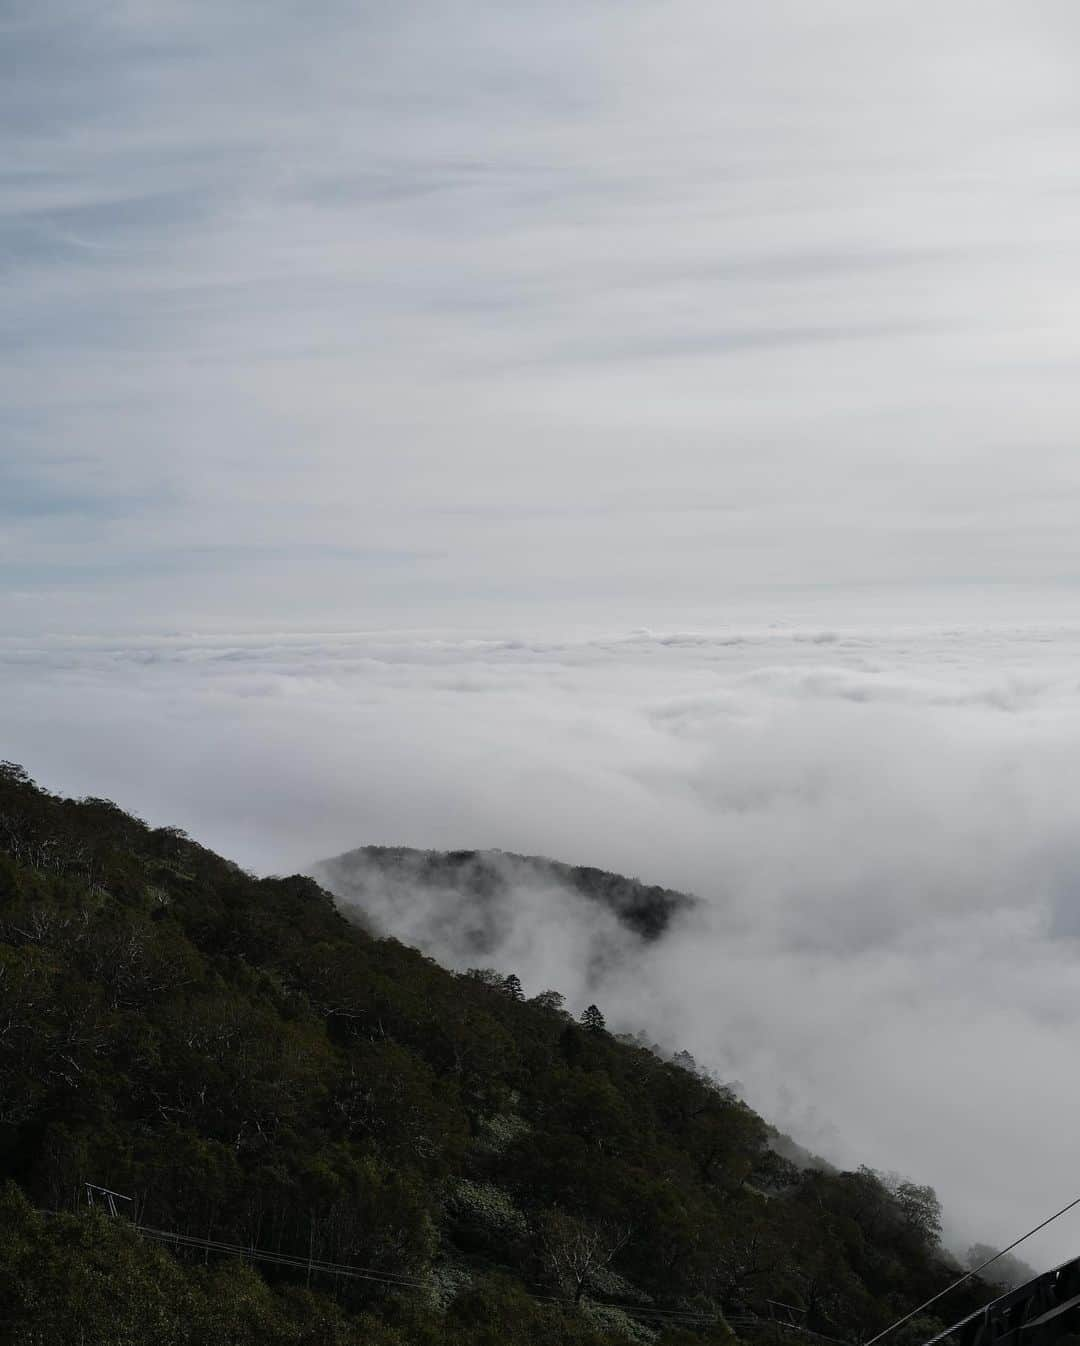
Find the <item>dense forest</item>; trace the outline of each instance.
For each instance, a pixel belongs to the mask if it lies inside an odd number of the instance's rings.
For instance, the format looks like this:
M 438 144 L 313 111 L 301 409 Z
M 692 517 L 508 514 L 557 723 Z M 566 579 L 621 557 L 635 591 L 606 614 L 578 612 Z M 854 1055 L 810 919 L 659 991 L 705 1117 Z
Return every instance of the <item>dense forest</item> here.
M 7 1346 L 234 1344 L 329 1346 L 512 1346 L 712 1343 L 746 1339 L 863 1341 L 956 1274 L 939 1244 L 940 1212 L 932 1190 L 909 1182 L 791 1162 L 762 1118 L 695 1067 L 609 1033 L 600 1006 L 572 1019 L 554 990 L 526 1000 L 512 969 L 455 975 L 413 950 L 350 922 L 311 878 L 255 878 L 171 828 L 149 828 L 105 799 L 64 800 L 38 789 L 20 767 L 0 767 L 0 1342 Z M 989 1298 L 989 1287 L 974 1281 L 946 1302 L 950 1320 Z M 86 1182 L 130 1196 L 115 1215 L 87 1205 Z M 925 1339 L 938 1324 L 923 1318 L 893 1336 L 897 1346 Z

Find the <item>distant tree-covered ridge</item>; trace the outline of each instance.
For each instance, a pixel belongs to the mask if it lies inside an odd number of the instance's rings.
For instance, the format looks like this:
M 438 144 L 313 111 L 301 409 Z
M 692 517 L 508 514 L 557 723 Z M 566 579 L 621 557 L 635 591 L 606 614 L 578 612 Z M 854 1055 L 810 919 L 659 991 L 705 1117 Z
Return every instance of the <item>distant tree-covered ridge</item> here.
M 239 1346 L 517 1346 L 711 1343 L 785 1337 L 787 1328 L 760 1326 L 775 1300 L 804 1328 L 855 1343 L 946 1284 L 955 1271 L 939 1248 L 940 1212 L 931 1190 L 862 1170 L 845 1174 L 793 1163 L 770 1144 L 770 1127 L 737 1098 L 692 1067 L 610 1035 L 600 1005 L 573 1020 L 554 990 L 527 1000 L 512 968 L 456 976 L 402 943 L 376 938 L 344 918 L 329 895 L 307 877 L 257 879 L 172 828 L 150 828 L 105 799 L 63 800 L 38 789 L 18 766 L 0 766 L 0 1346 Z M 81 1193 L 88 1180 L 133 1197 L 131 1218 L 86 1210 Z M 989 1288 L 975 1281 L 947 1302 L 950 1319 L 982 1303 Z M 208 1243 L 242 1246 L 282 1260 L 248 1263 L 210 1250 Z M 935 1326 L 919 1319 L 896 1343 L 911 1346 Z M 136 1225 L 174 1232 L 176 1246 L 154 1244 Z M 349 1266 L 348 1280 L 304 1263 Z
M 691 909 L 697 900 L 692 896 L 589 866 L 573 866 L 543 857 L 527 856 L 499 850 L 433 851 L 394 846 L 365 846 L 322 862 L 315 870 L 316 877 L 339 896 L 364 908 L 377 888 L 388 900 L 406 901 L 420 889 L 467 901 L 478 955 L 495 946 L 502 905 L 513 886 L 551 886 L 562 888 L 612 914 L 622 925 L 644 940 L 657 939 L 678 915 Z

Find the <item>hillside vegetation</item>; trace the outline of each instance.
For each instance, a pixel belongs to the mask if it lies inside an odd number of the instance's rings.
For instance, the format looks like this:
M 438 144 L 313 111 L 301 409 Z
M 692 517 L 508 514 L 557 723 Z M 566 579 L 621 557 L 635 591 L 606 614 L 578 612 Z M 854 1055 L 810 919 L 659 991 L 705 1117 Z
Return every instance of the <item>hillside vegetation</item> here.
M 773 1149 L 767 1124 L 721 1085 L 605 1030 L 600 1010 L 572 1021 L 554 991 L 525 1001 L 511 969 L 456 976 L 399 942 L 375 938 L 343 917 L 328 894 L 306 877 L 256 879 L 172 829 L 151 829 L 104 799 L 65 800 L 44 793 L 13 765 L 0 767 L 0 1181 L 0 1343 L 117 1346 L 231 1343 L 392 1346 L 721 1342 L 760 1335 L 753 1317 L 781 1300 L 806 1328 L 852 1343 L 875 1332 L 954 1275 L 938 1245 L 939 1211 L 931 1190 L 874 1175 L 798 1167 Z M 132 1224 L 367 1270 L 352 1280 L 149 1242 Z M 84 1209 L 85 1181 L 133 1196 L 119 1220 Z M 948 1302 L 955 1318 L 989 1294 L 979 1282 Z M 901 1346 L 931 1333 L 926 1320 L 893 1338 Z

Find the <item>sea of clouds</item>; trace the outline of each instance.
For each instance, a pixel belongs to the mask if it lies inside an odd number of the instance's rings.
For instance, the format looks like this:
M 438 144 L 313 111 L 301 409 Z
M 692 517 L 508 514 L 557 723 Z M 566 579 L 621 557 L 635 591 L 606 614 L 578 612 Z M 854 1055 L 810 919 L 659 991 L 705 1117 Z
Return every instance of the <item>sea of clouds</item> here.
M 653 946 L 627 940 L 621 956 L 596 964 L 597 925 L 611 918 L 566 894 L 522 884 L 488 962 L 520 975 L 530 995 L 553 984 L 575 1007 L 596 998 L 613 1025 L 688 1051 L 741 1089 L 767 1117 L 834 1161 L 900 1171 L 939 1189 L 953 1242 L 1007 1240 L 1080 1191 L 1072 1124 L 1080 1109 L 1080 1076 L 1074 1067 L 1080 1024 L 1080 625 L 815 627 L 784 624 L 680 632 L 626 631 L 527 640 L 421 632 L 0 641 L 2 755 L 21 761 L 46 787 L 109 796 L 156 824 L 172 823 L 259 872 L 307 869 L 320 859 L 365 843 L 506 850 L 595 865 L 696 894 L 703 900 Z M 453 963 L 463 955 L 452 929 L 429 904 L 381 903 L 380 925 Z M 1063 1222 L 1026 1253 L 1037 1264 L 1076 1252 L 1080 1224 Z

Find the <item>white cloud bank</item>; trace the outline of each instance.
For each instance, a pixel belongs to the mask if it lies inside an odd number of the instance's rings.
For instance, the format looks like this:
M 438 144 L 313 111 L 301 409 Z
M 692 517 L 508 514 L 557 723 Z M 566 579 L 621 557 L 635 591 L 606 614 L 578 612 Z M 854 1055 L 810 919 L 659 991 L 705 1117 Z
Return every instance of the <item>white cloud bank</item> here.
M 744 1084 L 750 1100 L 772 1119 L 841 1161 L 901 1170 L 940 1189 L 957 1239 L 1005 1240 L 1072 1195 L 1080 1078 L 1073 1067 L 1080 1023 L 1080 626 L 944 629 L 780 626 L 679 634 L 634 633 L 567 639 L 457 639 L 421 633 L 3 643 L 3 749 L 55 789 L 108 794 L 156 822 L 182 824 L 202 840 L 260 870 L 292 869 L 363 843 L 500 848 L 596 865 L 701 895 L 701 911 L 631 965 L 606 974 L 596 995 L 612 1021 L 645 1028 Z M 525 893 L 492 961 L 520 973 L 531 991 L 552 983 L 574 998 L 583 993 L 585 936 L 571 908 Z M 382 913 L 399 933 L 451 956 L 454 941 L 415 908 Z M 1080 1227 L 1055 1229 L 1029 1254 L 1035 1262 L 1076 1251 Z

